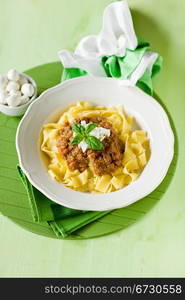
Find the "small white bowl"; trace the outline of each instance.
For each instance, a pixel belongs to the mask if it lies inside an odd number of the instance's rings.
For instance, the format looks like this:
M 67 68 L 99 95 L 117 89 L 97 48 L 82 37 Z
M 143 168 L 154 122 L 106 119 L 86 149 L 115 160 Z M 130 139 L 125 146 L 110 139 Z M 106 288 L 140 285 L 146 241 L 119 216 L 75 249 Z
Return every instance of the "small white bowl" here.
M 60 204 L 74 209 L 99 211 L 119 208 L 129 205 L 151 193 L 161 182 L 165 176 L 172 160 L 174 151 L 174 137 L 166 114 L 162 107 L 151 97 L 135 86 L 131 87 L 127 87 L 119 84 L 119 80 L 112 78 L 101 78 L 86 76 L 68 80 L 46 91 L 32 103 L 20 123 L 17 131 L 16 144 L 20 165 L 31 183 L 39 190 L 50 199 Z M 43 125 L 49 121 L 52 115 L 71 104 L 80 100 L 89 102 L 95 105 L 114 106 L 122 104 L 126 113 L 134 117 L 140 128 L 147 131 L 150 140 L 151 156 L 149 161 L 145 168 L 137 180 L 124 188 L 114 192 L 105 194 L 98 194 L 84 193 L 72 190 L 60 183 L 51 179 L 41 157 L 39 139 Z
M 19 74 L 23 76 L 33 85 L 34 89 L 34 94 L 27 103 L 24 104 L 16 107 L 11 107 L 7 105 L 1 104 L 0 105 L 0 112 L 1 112 L 7 115 L 12 116 L 20 116 L 24 114 L 29 106 L 32 102 L 37 96 L 37 87 L 35 81 L 29 76 L 23 73 L 21 73 Z

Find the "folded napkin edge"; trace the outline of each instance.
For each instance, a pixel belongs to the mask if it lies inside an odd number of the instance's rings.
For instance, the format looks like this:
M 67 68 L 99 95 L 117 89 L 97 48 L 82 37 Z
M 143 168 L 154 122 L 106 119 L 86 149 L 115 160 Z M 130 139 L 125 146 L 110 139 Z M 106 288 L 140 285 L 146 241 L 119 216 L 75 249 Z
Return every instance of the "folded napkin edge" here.
M 25 187 L 28 197 L 32 213 L 33 218 L 35 222 L 39 222 L 41 221 L 39 217 L 39 212 L 37 204 L 36 206 L 35 198 L 33 193 L 33 189 L 31 184 L 28 180 L 21 168 L 17 163 L 17 165 L 16 167 L 19 174 L 22 182 Z

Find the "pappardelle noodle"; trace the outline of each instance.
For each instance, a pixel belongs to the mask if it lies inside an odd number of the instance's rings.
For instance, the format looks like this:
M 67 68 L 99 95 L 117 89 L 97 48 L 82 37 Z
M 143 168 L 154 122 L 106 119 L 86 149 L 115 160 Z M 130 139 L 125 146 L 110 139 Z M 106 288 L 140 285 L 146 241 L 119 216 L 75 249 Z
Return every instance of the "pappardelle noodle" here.
M 41 152 L 47 155 L 48 161 L 47 168 L 51 177 L 71 189 L 83 192 L 100 193 L 109 193 L 123 188 L 132 182 L 136 180 L 148 162 L 149 156 L 149 142 L 146 131 L 140 130 L 132 130 L 133 118 L 124 114 L 122 106 L 112 107 L 94 106 L 86 102 L 78 102 L 66 109 L 61 115 L 59 119 L 56 123 L 48 123 L 43 126 L 41 137 Z

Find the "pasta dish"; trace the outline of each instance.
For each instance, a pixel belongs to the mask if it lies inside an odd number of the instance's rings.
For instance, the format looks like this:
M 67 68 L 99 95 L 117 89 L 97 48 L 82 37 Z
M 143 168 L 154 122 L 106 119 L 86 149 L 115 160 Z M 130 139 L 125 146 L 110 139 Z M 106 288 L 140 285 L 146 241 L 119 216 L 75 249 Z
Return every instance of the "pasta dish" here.
M 79 102 L 70 106 L 64 111 L 56 122 L 45 124 L 42 129 L 41 138 L 41 152 L 47 156 L 47 169 L 52 178 L 63 184 L 67 187 L 81 192 L 102 193 L 114 192 L 126 186 L 137 179 L 149 160 L 150 153 L 148 136 L 146 132 L 142 130 L 132 130 L 133 118 L 124 114 L 122 106 L 112 107 L 94 106 L 86 102 Z

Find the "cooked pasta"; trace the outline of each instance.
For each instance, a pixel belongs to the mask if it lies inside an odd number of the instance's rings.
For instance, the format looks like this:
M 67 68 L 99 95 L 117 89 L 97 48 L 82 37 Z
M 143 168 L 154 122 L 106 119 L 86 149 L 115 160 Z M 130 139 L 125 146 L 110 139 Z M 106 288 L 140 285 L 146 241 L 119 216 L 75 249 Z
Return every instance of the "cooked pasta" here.
M 48 123 L 43 126 L 41 137 L 41 150 L 48 158 L 48 165 L 47 163 L 48 172 L 53 179 L 72 189 L 83 192 L 100 193 L 106 193 L 115 191 L 123 188 L 138 178 L 143 169 L 146 165 L 149 158 L 149 143 L 146 132 L 142 130 L 132 130 L 133 118 L 125 115 L 122 106 L 112 107 L 94 106 L 86 102 L 77 102 L 77 104 L 72 105 L 65 111 L 62 114 L 56 123 Z

